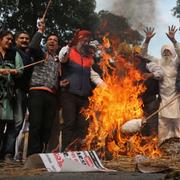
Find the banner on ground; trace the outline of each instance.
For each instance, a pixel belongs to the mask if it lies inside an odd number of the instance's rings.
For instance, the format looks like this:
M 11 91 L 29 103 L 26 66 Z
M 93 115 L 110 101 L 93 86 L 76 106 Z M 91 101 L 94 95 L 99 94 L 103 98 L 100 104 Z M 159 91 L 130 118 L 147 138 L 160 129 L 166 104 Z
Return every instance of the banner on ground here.
M 74 151 L 70 152 L 56 153 L 51 153 L 39 154 L 45 166 L 49 172 L 84 172 L 103 171 L 114 171 L 108 169 L 103 166 L 95 151 Z

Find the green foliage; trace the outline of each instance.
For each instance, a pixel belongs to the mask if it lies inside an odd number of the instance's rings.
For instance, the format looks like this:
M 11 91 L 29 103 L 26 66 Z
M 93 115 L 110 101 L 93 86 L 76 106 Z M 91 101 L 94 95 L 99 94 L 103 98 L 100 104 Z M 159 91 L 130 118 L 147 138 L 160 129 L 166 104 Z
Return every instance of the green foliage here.
M 96 0 L 53 0 L 48 10 L 46 18 L 46 34 L 52 33 L 57 33 L 59 36 L 62 44 L 67 42 L 71 38 L 74 31 L 78 28 L 91 30 L 93 32 L 97 32 L 103 36 L 108 31 L 111 35 L 111 36 L 118 39 L 122 42 L 127 41 L 125 42 L 133 44 L 135 43 L 139 43 L 142 39 L 141 35 L 136 31 L 132 29 L 125 18 L 120 16 L 115 15 L 107 11 L 101 11 L 98 15 L 95 11 L 96 5 Z M 0 13 L 0 27 L 6 29 L 12 30 L 15 32 L 24 30 L 29 32 L 31 36 L 36 30 L 36 23 L 38 17 L 42 17 L 48 3 L 48 0 L 0 0 Z
M 97 21 L 97 15 L 95 12 L 96 3 L 95 0 L 53 0 L 48 10 L 46 18 L 46 32 L 47 34 L 51 32 L 58 33 L 63 42 L 71 35 L 74 30 L 78 28 L 82 28 L 91 29 L 92 25 Z M 36 30 L 36 22 L 38 17 L 42 17 L 48 3 L 48 0 L 0 0 L 1 5 L 0 10 L 1 12 L 0 17 L 0 24 L 1 28 L 8 29 L 16 31 L 26 30 L 32 35 Z
M 177 0 L 176 3 L 176 7 L 175 7 L 171 10 L 173 11 L 173 15 L 180 19 L 180 0 Z

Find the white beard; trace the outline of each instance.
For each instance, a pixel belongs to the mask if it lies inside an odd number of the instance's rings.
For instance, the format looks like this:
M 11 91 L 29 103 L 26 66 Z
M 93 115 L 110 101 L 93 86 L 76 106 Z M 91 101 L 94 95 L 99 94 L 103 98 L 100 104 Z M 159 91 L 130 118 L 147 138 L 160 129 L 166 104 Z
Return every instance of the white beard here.
M 167 66 L 171 64 L 172 62 L 172 56 L 162 56 L 161 65 L 163 66 Z

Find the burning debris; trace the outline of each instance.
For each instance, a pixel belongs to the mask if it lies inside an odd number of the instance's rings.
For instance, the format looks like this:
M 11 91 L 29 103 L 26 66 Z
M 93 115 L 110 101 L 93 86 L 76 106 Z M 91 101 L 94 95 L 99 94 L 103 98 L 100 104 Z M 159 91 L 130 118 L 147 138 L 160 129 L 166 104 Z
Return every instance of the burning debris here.
M 116 49 L 113 49 L 112 53 L 110 54 L 103 50 L 102 59 L 99 65 L 103 71 L 103 78 L 108 87 L 102 88 L 97 87 L 93 92 L 93 94 L 90 98 L 90 103 L 88 108 L 82 111 L 90 122 L 90 124 L 87 135 L 84 142 L 86 143 L 85 148 L 95 150 L 99 153 L 101 157 L 106 157 L 109 153 L 114 159 L 122 155 L 134 156 L 140 154 L 152 157 L 156 157 L 162 155 L 157 145 L 157 137 L 142 137 L 140 133 L 138 133 L 131 135 L 127 134 L 123 134 L 121 128 L 124 123 L 132 119 L 136 118 L 140 118 L 143 116 L 143 112 L 142 108 L 143 104 L 141 99 L 139 98 L 140 94 L 144 92 L 146 88 L 143 84 L 144 78 L 140 72 L 126 59 L 121 56 L 122 55 L 116 53 Z M 110 43 L 106 36 L 103 39 L 103 45 L 104 49 L 110 46 Z

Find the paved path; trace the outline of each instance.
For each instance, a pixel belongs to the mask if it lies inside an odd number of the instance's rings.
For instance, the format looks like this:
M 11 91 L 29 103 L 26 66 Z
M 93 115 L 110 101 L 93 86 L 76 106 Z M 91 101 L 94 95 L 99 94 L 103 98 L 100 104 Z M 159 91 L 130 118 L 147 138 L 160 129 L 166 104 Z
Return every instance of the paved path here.
M 163 180 L 165 176 L 165 174 L 158 173 L 154 174 L 146 174 L 134 172 L 121 172 L 103 173 L 96 173 L 98 172 L 92 173 L 93 172 L 89 173 L 45 173 L 41 175 L 35 176 L 27 176 L 13 177 L 1 178 L 4 180 Z

